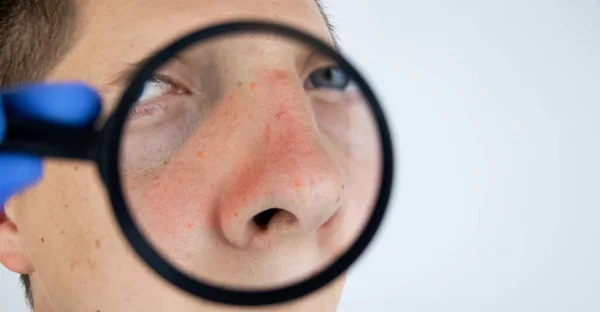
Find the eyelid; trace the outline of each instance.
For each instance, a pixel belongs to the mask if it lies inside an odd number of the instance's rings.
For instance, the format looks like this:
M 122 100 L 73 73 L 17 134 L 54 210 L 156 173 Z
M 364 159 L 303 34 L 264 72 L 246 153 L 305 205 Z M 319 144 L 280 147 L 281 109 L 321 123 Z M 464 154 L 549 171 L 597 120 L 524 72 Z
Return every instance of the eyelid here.
M 148 81 L 152 81 L 165 83 L 170 84 L 175 86 L 176 85 L 171 77 L 161 73 L 156 73 L 149 79 L 148 80 Z
M 342 67 L 336 61 L 314 50 L 306 60 L 304 64 L 302 74 L 303 72 L 302 78 L 303 80 L 308 78 L 314 71 L 326 68 L 333 67 Z

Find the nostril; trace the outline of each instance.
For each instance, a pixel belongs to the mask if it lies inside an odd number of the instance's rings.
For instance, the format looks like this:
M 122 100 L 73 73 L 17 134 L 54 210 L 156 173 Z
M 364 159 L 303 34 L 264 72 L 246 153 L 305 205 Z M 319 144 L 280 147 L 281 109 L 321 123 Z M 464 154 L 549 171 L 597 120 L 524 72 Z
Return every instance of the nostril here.
M 270 222 L 273 218 L 278 212 L 282 211 L 281 209 L 273 208 L 271 208 L 260 213 L 253 217 L 253 220 L 256 225 L 262 230 L 266 230 L 267 229 Z

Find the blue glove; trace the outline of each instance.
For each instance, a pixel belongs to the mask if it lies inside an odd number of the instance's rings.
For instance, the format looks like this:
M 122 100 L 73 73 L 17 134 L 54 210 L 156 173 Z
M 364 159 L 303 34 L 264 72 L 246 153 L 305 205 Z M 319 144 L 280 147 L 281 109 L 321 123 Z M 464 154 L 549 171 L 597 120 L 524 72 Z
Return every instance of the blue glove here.
M 0 144 L 4 138 L 6 130 L 6 116 L 17 116 L 34 121 L 38 120 L 68 126 L 85 127 L 95 120 L 100 111 L 100 97 L 91 87 L 78 83 L 61 83 L 59 84 L 51 84 L 29 85 L 20 88 L 0 95 Z M 40 158 L 23 154 L 14 154 L 0 153 L 0 213 L 2 213 L 7 199 L 35 183 L 42 178 L 42 162 Z

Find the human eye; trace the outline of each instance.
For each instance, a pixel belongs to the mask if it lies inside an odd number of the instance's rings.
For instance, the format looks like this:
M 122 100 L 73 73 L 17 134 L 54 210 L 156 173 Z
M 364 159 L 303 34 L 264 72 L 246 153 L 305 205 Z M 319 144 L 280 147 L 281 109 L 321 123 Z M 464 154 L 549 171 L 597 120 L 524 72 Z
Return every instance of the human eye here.
M 168 109 L 169 106 L 180 96 L 187 92 L 175 84 L 172 79 L 167 76 L 157 74 L 146 81 L 136 104 L 132 108 L 130 114 L 130 119 L 134 120 L 135 119 L 148 116 L 153 116 L 161 113 Z
M 142 93 L 139 98 L 138 102 L 143 102 L 152 98 L 163 95 L 169 92 L 172 87 L 170 83 L 159 77 L 155 76 L 146 81 L 144 85 Z
M 351 81 L 350 75 L 343 70 L 342 68 L 334 66 L 329 66 L 331 67 L 322 68 L 315 71 L 311 73 L 307 79 L 306 85 L 308 89 L 329 89 L 343 91 L 350 85 Z

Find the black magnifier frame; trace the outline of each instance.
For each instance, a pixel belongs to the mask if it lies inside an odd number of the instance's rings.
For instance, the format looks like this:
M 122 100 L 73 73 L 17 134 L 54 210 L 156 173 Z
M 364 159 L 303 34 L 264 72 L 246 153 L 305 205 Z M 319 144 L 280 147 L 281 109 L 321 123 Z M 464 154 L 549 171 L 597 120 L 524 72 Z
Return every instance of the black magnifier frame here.
M 328 45 L 317 38 L 288 26 L 262 21 L 241 21 L 220 24 L 199 30 L 180 38 L 148 59 L 142 68 L 134 75 L 129 87 L 122 95 L 119 104 L 100 131 L 95 130 L 92 126 L 85 129 L 64 127 L 51 124 L 9 120 L 5 140 L 0 146 L 0 152 L 14 152 L 27 153 L 44 157 L 53 157 L 94 161 L 107 188 L 111 201 L 114 215 L 124 235 L 138 255 L 143 260 L 160 276 L 184 291 L 207 300 L 228 305 L 245 306 L 257 306 L 277 304 L 296 299 L 318 290 L 328 284 L 346 271 L 362 254 L 373 239 L 381 223 L 386 212 L 392 188 L 394 168 L 393 150 L 390 132 L 382 109 L 378 100 L 365 80 L 353 66 L 340 54 Z M 161 256 L 142 235 L 128 207 L 123 192 L 119 167 L 120 162 L 121 140 L 130 109 L 137 101 L 143 90 L 146 81 L 151 78 L 155 71 L 183 50 L 202 41 L 210 40 L 226 35 L 253 33 L 257 32 L 278 35 L 289 38 L 312 48 L 333 60 L 350 75 L 368 102 L 377 124 L 381 141 L 383 162 L 379 195 L 369 222 L 352 247 L 333 263 L 316 275 L 292 285 L 268 290 L 241 290 L 215 286 L 208 283 L 204 283 L 179 271 Z

